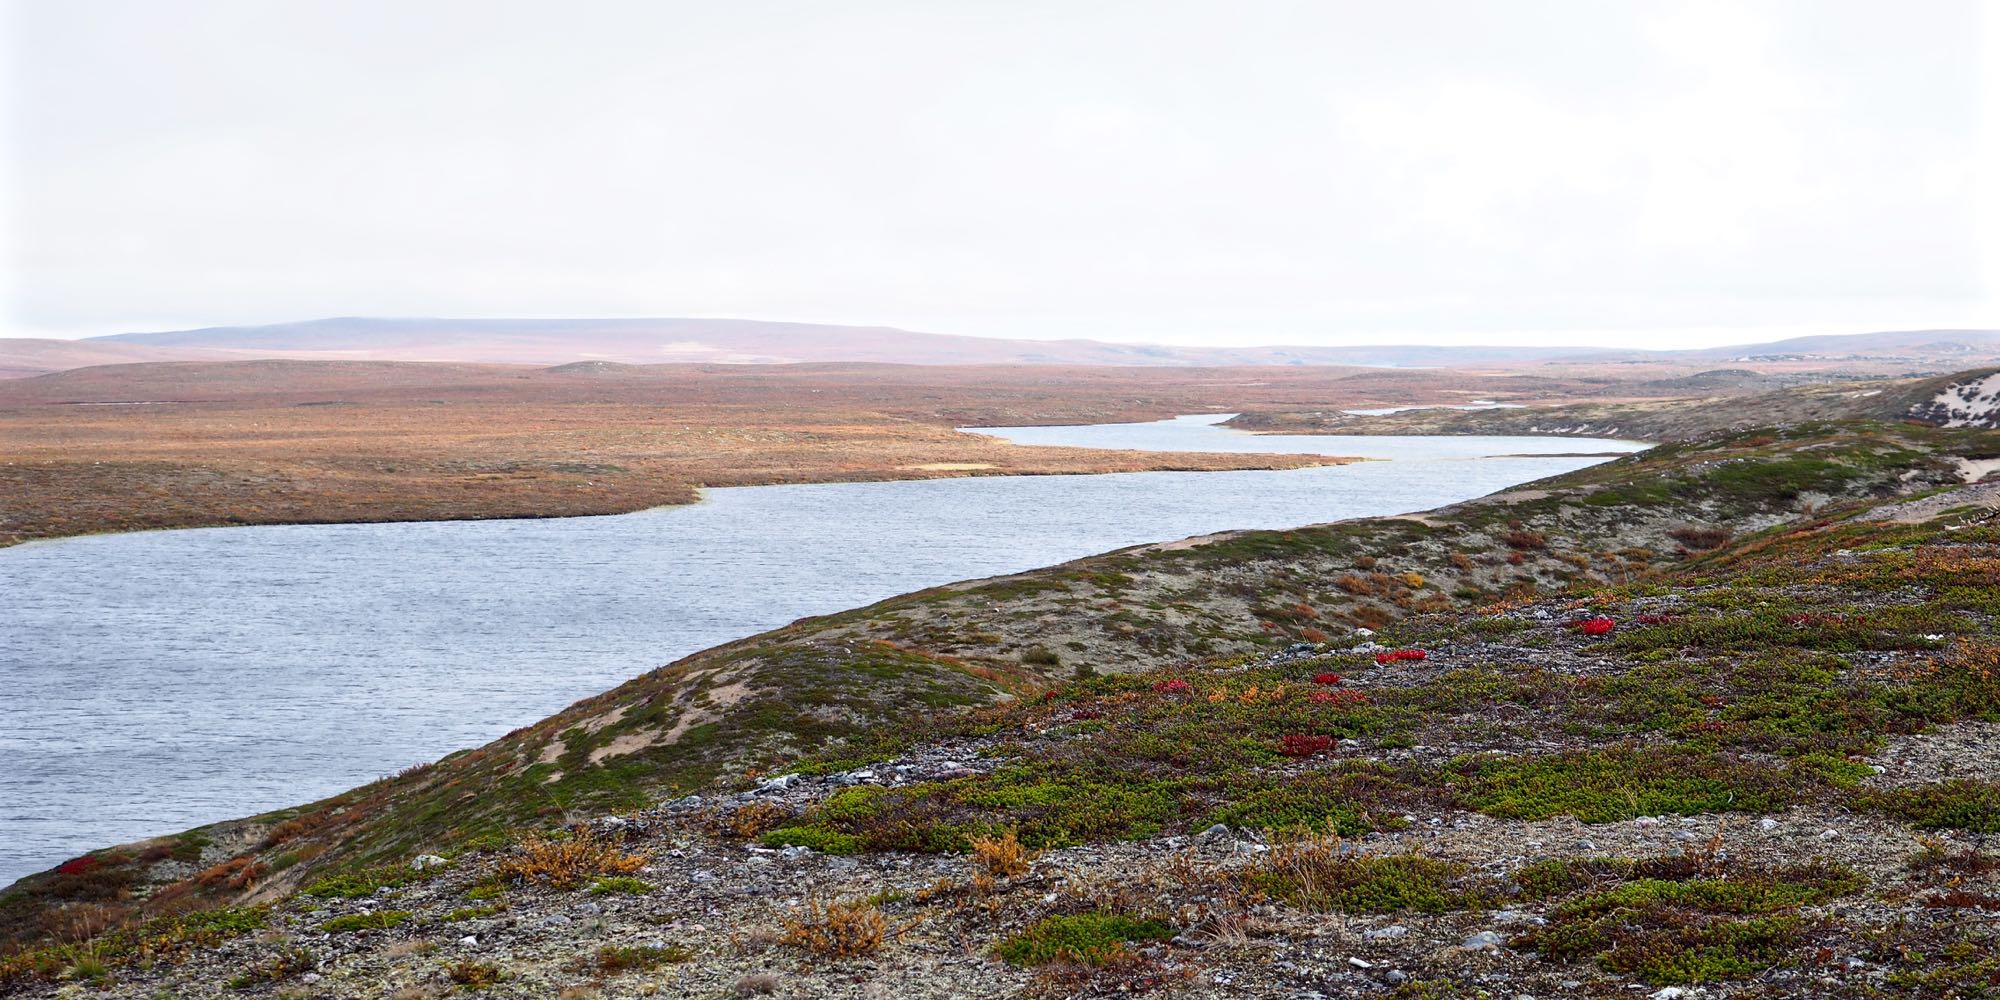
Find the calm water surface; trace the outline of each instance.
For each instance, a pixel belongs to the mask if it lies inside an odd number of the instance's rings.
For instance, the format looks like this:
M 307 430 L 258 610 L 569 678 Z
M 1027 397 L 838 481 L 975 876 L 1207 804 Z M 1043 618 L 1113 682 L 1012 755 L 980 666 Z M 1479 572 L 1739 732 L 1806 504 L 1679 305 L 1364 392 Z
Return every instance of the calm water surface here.
M 1025 477 L 712 489 L 698 505 L 578 519 L 196 529 L 75 538 L 0 549 L 0 885 L 92 848 L 311 800 L 494 738 L 679 656 L 793 621 L 956 580 L 1019 571 L 1123 546 L 1234 528 L 1271 528 L 1429 508 L 1601 461 L 1553 453 L 1639 450 L 1635 442 L 1526 438 L 1261 437 L 1212 426 L 1216 416 L 1143 424 L 983 430 L 1023 443 L 1126 448 L 1361 455 L 1392 460 L 1300 471 Z

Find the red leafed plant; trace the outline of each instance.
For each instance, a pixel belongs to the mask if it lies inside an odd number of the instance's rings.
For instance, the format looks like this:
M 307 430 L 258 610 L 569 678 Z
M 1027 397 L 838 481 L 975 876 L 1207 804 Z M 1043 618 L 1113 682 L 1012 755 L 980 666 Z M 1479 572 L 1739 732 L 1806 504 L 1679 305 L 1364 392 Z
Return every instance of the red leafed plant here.
M 1339 684 L 1342 678 L 1338 673 L 1325 672 L 1314 675 L 1312 679 L 1315 684 L 1326 685 L 1335 685 Z
M 1583 620 L 1576 627 L 1586 635 L 1595 636 L 1602 636 L 1610 633 L 1616 628 L 1616 623 L 1613 619 L 1601 616 Z
M 1635 617 L 1636 624 L 1650 626 L 1668 624 L 1678 620 L 1679 616 L 1671 614 L 1642 614 Z
M 1191 685 L 1183 679 L 1173 679 L 1157 683 L 1152 687 L 1156 692 L 1166 694 L 1185 693 L 1191 691 Z
M 1328 752 L 1333 747 L 1333 740 L 1331 736 L 1321 735 L 1289 734 L 1281 738 L 1279 752 L 1287 757 L 1302 758 L 1309 757 Z
M 1349 707 L 1368 703 L 1368 697 L 1359 691 L 1345 690 L 1318 690 L 1311 693 L 1311 702 L 1318 704 L 1329 704 L 1341 707 Z
M 1071 717 L 1073 721 L 1083 721 L 1100 720 L 1105 718 L 1105 714 L 1101 711 L 1093 709 L 1077 709 L 1072 712 Z
M 1378 665 L 1385 665 L 1391 663 L 1403 661 L 1422 661 L 1427 659 L 1427 651 L 1420 649 L 1400 649 L 1392 651 L 1377 653 L 1375 659 Z
M 64 862 L 55 869 L 58 874 L 65 875 L 77 875 L 86 873 L 101 865 L 101 860 L 97 856 L 87 855 Z

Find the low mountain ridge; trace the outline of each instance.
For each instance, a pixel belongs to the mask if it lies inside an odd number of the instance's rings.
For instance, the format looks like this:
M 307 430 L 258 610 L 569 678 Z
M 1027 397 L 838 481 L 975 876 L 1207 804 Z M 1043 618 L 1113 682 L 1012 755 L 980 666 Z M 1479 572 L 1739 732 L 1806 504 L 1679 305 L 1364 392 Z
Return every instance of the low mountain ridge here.
M 2000 332 L 1980 330 L 1909 331 L 1809 337 L 1719 348 L 1659 351 L 1550 346 L 1298 345 L 1207 347 L 1122 343 L 1077 339 L 1038 341 L 928 333 L 885 327 L 704 318 L 553 319 L 340 317 L 291 323 L 118 334 L 71 342 L 66 354 L 39 341 L 0 341 L 0 374 L 25 375 L 90 363 L 91 351 L 149 351 L 151 360 L 193 360 L 218 357 L 305 357 L 548 365 L 581 361 L 756 364 L 830 362 L 1148 366 L 1353 365 L 1373 367 L 1516 367 L 1547 364 L 1620 365 L 1642 362 L 1696 365 L 1747 359 L 1778 365 L 1853 366 L 1856 362 L 1878 374 L 1950 367 L 2000 359 Z

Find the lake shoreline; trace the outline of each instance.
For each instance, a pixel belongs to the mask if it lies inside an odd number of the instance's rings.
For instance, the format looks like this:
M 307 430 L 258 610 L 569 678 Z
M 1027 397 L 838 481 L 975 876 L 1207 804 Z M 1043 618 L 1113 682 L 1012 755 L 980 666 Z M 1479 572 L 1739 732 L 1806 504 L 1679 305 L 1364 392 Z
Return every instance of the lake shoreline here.
M 1122 548 L 1241 528 L 1292 526 L 1423 509 L 1527 482 L 1593 461 L 1576 458 L 1479 459 L 1472 451 L 1519 453 L 1527 441 L 1348 440 L 1371 461 L 1279 471 L 1022 476 L 994 475 L 709 489 L 703 502 L 617 516 L 256 526 L 256 531 L 165 531 L 80 537 L 0 552 L 13 596 L 0 603 L 0 630 L 22 638 L 0 654 L 25 724 L 0 742 L 19 764 L 12 789 L 0 778 L 0 797 L 37 802 L 36 816 L 0 817 L 0 842 L 25 853 L 0 869 L 32 870 L 70 847 L 281 806 L 474 746 L 668 660 L 750 635 L 928 587 L 1018 573 Z M 1063 429 L 994 427 L 1009 437 L 1057 434 L 1074 444 L 1154 444 L 1153 459 L 1183 465 L 1162 433 L 1190 448 L 1271 448 L 1274 443 L 1212 425 L 1213 417 Z M 151 794 L 107 800 L 93 790 L 121 788 L 137 773 Z M 1231 461 L 1261 465 L 1270 455 L 1234 451 Z

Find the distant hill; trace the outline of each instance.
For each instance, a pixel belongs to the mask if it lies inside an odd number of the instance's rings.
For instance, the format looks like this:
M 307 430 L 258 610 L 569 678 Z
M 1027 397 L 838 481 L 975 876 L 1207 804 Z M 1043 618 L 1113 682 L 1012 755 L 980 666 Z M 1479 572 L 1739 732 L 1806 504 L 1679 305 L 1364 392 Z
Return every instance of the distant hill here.
M 1376 345 L 1331 346 L 1187 347 L 1082 340 L 1032 341 L 926 333 L 890 328 L 707 318 L 605 319 L 481 319 L 345 317 L 283 324 L 121 334 L 78 341 L 0 340 L 0 377 L 17 377 L 95 364 L 148 360 L 205 360 L 273 357 L 553 365 L 581 362 L 638 364 L 876 362 L 935 365 L 1052 364 L 1094 366 L 1188 366 L 1357 365 L 1376 367 L 1522 367 L 1554 362 L 1586 365 L 1649 362 L 1707 367 L 1719 363 L 1809 366 L 1862 361 L 1934 372 L 2000 360 L 2000 331 L 1932 330 L 1798 338 L 1776 342 L 1687 351 L 1601 350 L 1577 347 Z
M 1828 358 L 1862 355 L 1874 357 L 1897 356 L 1928 360 L 1990 358 L 2000 351 L 2000 330 L 1918 330 L 1845 335 L 1828 335 L 1793 338 L 1774 342 L 1717 348 L 1693 353 L 1720 359 L 1754 358 L 1781 355 L 1809 355 Z
M 229 353 L 192 346 L 165 346 L 100 339 L 72 340 L 29 338 L 0 338 L 0 378 L 18 378 L 90 366 L 177 360 L 214 360 L 235 357 Z

